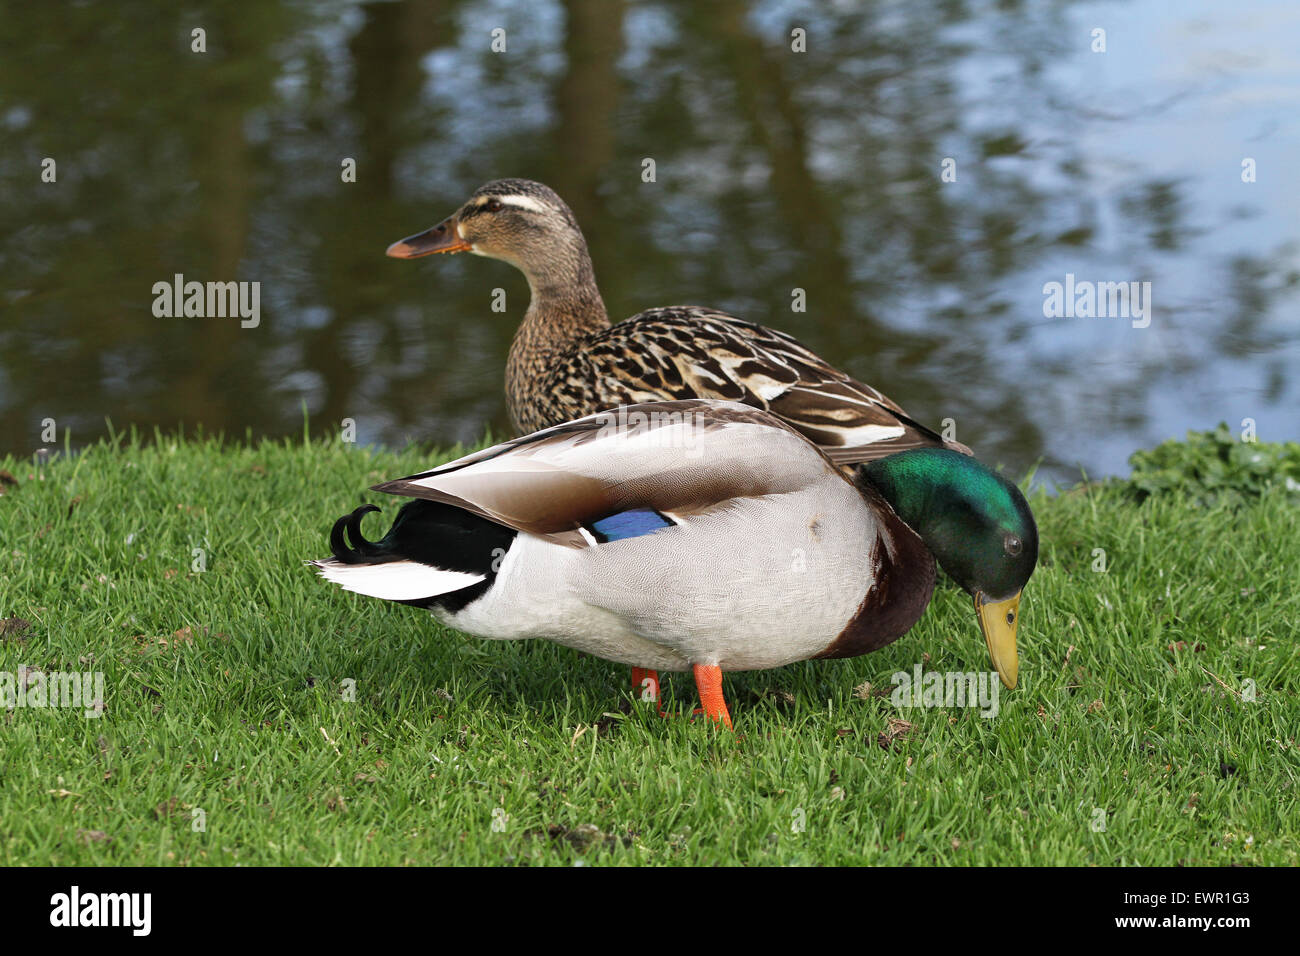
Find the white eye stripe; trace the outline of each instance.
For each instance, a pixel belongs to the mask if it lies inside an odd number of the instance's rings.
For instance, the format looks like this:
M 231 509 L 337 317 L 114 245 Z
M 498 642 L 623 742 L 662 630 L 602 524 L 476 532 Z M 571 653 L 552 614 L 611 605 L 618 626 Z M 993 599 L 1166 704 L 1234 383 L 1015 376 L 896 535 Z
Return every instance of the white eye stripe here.
M 488 196 L 480 198 L 476 205 L 480 207 L 493 200 L 497 201 L 505 205 L 541 213 L 548 212 L 550 208 L 533 198 L 523 195 L 507 195 L 505 196 Z

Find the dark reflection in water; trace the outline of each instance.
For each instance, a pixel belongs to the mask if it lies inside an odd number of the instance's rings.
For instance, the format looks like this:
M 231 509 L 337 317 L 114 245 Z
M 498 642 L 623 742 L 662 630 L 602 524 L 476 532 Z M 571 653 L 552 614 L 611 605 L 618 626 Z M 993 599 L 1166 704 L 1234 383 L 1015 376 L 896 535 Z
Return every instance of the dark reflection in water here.
M 612 317 L 681 301 L 708 304 L 788 331 L 932 424 L 953 418 L 959 438 L 1017 473 L 1041 458 L 1050 476 L 1120 471 L 1131 448 L 1222 420 L 1256 419 L 1262 438 L 1300 438 L 1296 290 L 1300 282 L 1300 127 L 1300 21 L 1288 4 L 943 2 L 839 3 L 533 2 L 251 3 L 12 4 L 0 20 L 0 168 L 5 226 L 0 236 L 0 452 L 30 454 L 48 417 L 84 443 L 114 424 L 201 425 L 238 436 L 300 433 L 304 402 L 321 432 L 354 418 L 360 442 L 467 441 L 508 431 L 501 388 L 506 350 L 529 293 L 507 264 L 465 256 L 402 263 L 382 256 L 387 243 L 437 222 L 485 179 L 520 175 L 552 184 L 582 222 Z M 152 287 L 178 273 L 194 280 L 260 281 L 262 324 L 245 330 L 235 318 L 155 318 Z M 1070 274 L 1083 281 L 1152 283 L 1152 320 L 1044 317 L 1044 285 Z M 190 52 L 193 28 L 206 30 L 207 53 Z M 40 181 L 43 158 L 57 161 L 57 182 Z M 357 182 L 341 182 L 341 161 L 357 160 Z M 807 52 L 791 51 L 793 28 L 807 30 Z M 507 313 L 490 309 L 496 287 L 507 290 Z M 791 311 L 794 288 L 806 289 L 807 312 Z M 955 160 L 956 182 L 940 181 L 944 158 Z M 1106 52 L 1093 52 L 1093 28 L 1106 29 Z M 505 29 L 506 52 L 491 51 L 493 29 Z M 656 182 L 642 182 L 643 159 L 655 160 Z M 1258 181 L 1242 182 L 1245 159 L 1254 159 Z

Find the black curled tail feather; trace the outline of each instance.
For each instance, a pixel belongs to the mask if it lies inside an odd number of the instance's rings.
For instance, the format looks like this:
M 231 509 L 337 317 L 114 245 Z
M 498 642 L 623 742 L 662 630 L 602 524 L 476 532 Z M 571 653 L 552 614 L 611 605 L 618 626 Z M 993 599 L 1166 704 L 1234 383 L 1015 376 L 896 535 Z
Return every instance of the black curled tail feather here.
M 364 505 L 338 519 L 330 532 L 329 541 L 334 561 L 349 565 L 372 565 L 401 561 L 413 561 L 439 569 L 494 577 L 502 558 L 511 547 L 517 534 L 515 530 L 446 503 L 418 499 L 407 502 L 400 508 L 386 534 L 377 541 L 368 541 L 361 532 L 361 521 L 366 514 L 380 510 L 373 504 Z
M 361 519 L 370 512 L 380 512 L 379 508 L 372 504 L 366 504 L 339 518 L 334 524 L 329 539 L 334 558 L 342 563 L 351 564 L 371 564 L 397 560 L 398 556 L 367 540 L 362 533 L 360 527 Z

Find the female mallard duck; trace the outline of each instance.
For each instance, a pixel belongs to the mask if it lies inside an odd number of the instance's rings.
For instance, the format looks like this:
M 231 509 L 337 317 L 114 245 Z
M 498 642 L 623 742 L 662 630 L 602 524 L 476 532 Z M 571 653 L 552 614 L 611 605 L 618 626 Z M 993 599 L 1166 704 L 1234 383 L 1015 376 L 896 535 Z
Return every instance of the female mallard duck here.
M 510 414 L 520 432 L 529 432 L 617 406 L 642 402 L 699 398 L 732 400 L 767 410 L 816 443 L 838 464 L 850 465 L 916 447 L 951 447 L 970 453 L 962 444 L 950 443 L 906 415 L 902 408 L 877 390 L 836 369 L 788 335 L 704 307 L 683 306 L 649 309 L 611 327 L 595 278 L 585 239 L 568 205 L 549 187 L 529 180 L 504 179 L 482 185 L 459 210 L 434 228 L 390 245 L 387 255 L 402 258 L 467 251 L 509 262 L 524 273 L 531 290 L 531 302 L 511 346 L 506 367 L 506 388 Z
M 935 581 L 934 560 L 972 597 L 994 665 L 1007 687 L 1016 685 L 1018 660 L 1015 640 L 1020 592 L 1037 563 L 1037 531 L 1029 506 L 1017 488 L 970 457 L 943 448 L 918 449 L 874 460 L 847 476 L 812 444 L 771 414 L 732 402 L 694 400 L 625 407 L 546 429 L 472 454 L 427 472 L 377 485 L 374 490 L 409 496 L 384 538 L 371 543 L 359 529 L 369 504 L 338 520 L 329 539 L 334 557 L 313 562 L 323 576 L 350 591 L 430 609 L 439 620 L 460 631 L 496 639 L 542 638 L 636 667 L 693 672 L 705 713 L 731 727 L 721 688 L 721 671 L 773 668 L 805 659 L 856 656 L 884 646 L 908 631 L 927 607 Z

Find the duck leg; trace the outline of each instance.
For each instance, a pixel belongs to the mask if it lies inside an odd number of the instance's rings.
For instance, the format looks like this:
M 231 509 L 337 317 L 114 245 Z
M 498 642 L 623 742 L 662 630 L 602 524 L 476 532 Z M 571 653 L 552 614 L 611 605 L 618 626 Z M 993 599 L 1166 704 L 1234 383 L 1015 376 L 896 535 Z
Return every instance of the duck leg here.
M 722 671 L 717 665 L 706 665 L 697 663 L 692 666 L 702 707 L 698 712 L 703 712 L 716 722 L 720 722 L 729 730 L 733 730 L 732 723 L 722 690 Z
M 702 707 L 695 709 L 694 714 L 706 714 L 716 722 L 720 722 L 729 729 L 733 729 L 731 720 L 721 686 L 722 677 L 720 668 L 713 665 L 694 664 L 693 670 Z M 632 675 L 634 698 L 641 701 L 657 703 L 659 716 L 666 718 L 674 716 L 664 710 L 661 703 L 659 678 L 656 670 L 632 666 Z
M 635 699 L 645 702 L 660 703 L 660 685 L 657 671 L 649 669 L 633 666 L 632 671 L 633 694 Z

